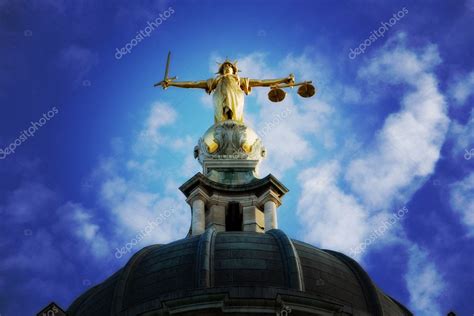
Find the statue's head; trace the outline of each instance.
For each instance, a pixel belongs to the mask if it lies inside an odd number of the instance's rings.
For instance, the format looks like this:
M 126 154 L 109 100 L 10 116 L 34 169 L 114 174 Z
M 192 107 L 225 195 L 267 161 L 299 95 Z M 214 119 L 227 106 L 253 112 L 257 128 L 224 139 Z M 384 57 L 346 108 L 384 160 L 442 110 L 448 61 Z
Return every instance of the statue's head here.
M 233 63 L 227 59 L 222 63 L 220 65 L 217 73 L 222 75 L 225 74 L 235 74 L 239 71 L 237 65 L 237 61 L 233 62 Z

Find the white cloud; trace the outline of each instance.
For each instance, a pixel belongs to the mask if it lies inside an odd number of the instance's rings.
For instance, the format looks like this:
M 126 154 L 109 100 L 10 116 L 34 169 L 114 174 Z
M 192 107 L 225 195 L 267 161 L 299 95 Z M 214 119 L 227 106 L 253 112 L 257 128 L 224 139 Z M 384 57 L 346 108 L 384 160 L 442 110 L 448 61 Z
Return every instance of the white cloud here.
M 449 87 L 449 93 L 455 101 L 454 105 L 464 105 L 470 96 L 474 95 L 474 70 L 465 76 L 461 76 L 454 81 Z
M 61 220 L 60 225 L 64 225 L 64 227 L 71 227 L 71 231 L 81 240 L 86 244 L 94 256 L 101 258 L 111 254 L 110 246 L 107 240 L 102 233 L 98 224 L 94 223 L 93 212 L 85 208 L 80 204 L 71 202 L 69 201 L 56 210 L 57 215 Z
M 452 184 L 450 187 L 450 203 L 453 210 L 461 215 L 461 219 L 463 223 L 469 230 L 469 236 L 474 238 L 474 172 L 471 173 L 461 180 Z
M 170 148 L 174 149 L 173 150 L 185 152 L 189 156 L 193 157 L 193 149 L 197 142 L 198 141 L 189 135 L 186 135 L 186 136 L 175 138 L 174 141 L 169 144 Z
M 214 107 L 212 97 L 213 96 L 206 93 L 204 93 L 200 98 L 200 100 L 204 107 L 208 109 L 212 109 L 213 111 Z
M 466 124 L 463 125 L 456 121 L 452 121 L 450 126 L 449 137 L 453 141 L 453 145 L 451 151 L 452 156 L 472 161 L 471 159 L 474 159 L 474 156 L 471 155 L 471 150 L 474 149 L 474 110 L 471 110 L 470 116 Z
M 408 270 L 405 276 L 405 280 L 410 296 L 410 305 L 413 311 L 416 315 L 427 316 L 433 316 L 442 315 L 440 311 L 441 310 L 439 302 L 445 285 L 443 280 L 440 274 L 425 250 L 421 249 L 416 245 L 412 245 L 409 249 L 409 253 Z
M 278 69 L 282 69 L 284 71 L 288 71 L 297 74 L 299 79 L 304 80 L 312 80 L 316 82 L 320 82 L 319 81 L 321 70 L 321 65 L 313 59 L 309 58 L 310 50 L 298 56 L 291 54 L 287 55 L 280 63 Z
M 171 125 L 176 122 L 177 114 L 176 112 L 168 103 L 157 102 L 152 105 L 150 113 L 146 120 L 144 127 L 140 133 L 138 142 L 137 146 L 141 146 L 137 150 L 139 151 L 148 150 L 153 152 L 157 150 L 159 146 L 167 143 L 171 144 L 173 142 L 167 142 L 170 140 L 162 134 L 161 130 L 163 127 Z
M 360 90 L 354 87 L 348 86 L 347 86 L 343 88 L 341 99 L 342 98 L 343 103 L 355 104 L 360 103 L 363 99 Z
M 185 159 L 183 164 L 181 165 L 180 172 L 183 176 L 189 178 L 199 172 L 202 172 L 202 168 L 195 158 L 194 159 L 194 155 L 188 154 Z
M 400 222 L 408 212 L 408 209 L 400 210 L 370 212 L 354 195 L 341 189 L 338 182 L 342 169 L 339 162 L 334 160 L 315 167 L 306 169 L 298 175 L 298 180 L 303 188 L 297 208 L 297 214 L 304 228 L 303 234 L 305 241 L 322 247 L 340 251 L 356 259 L 361 259 L 366 251 L 377 249 L 390 243 L 401 242 L 399 235 L 403 235 Z
M 162 215 L 167 211 L 172 211 L 173 215 L 162 222 L 155 230 L 144 238 L 144 243 L 140 248 L 147 244 L 156 243 L 166 243 L 174 240 L 183 238 L 186 234 L 189 228 L 190 219 L 189 216 L 189 207 L 185 202 L 183 197 L 176 194 L 163 196 L 155 192 L 147 186 L 141 187 L 140 182 L 122 177 L 118 175 L 105 175 L 100 185 L 101 187 L 99 194 L 102 200 L 102 204 L 113 219 L 111 224 L 116 230 L 118 236 L 115 241 L 119 243 L 125 243 L 132 237 L 137 234 L 147 226 L 148 221 L 153 220 Z
M 363 206 L 358 203 L 355 197 L 342 191 L 338 186 L 336 182 L 341 171 L 339 165 L 336 161 L 332 161 L 318 167 L 306 169 L 299 174 L 298 179 L 303 189 L 301 193 L 301 197 L 298 203 L 297 214 L 303 224 L 305 240 L 311 243 L 343 252 L 349 254 L 355 249 L 368 234 L 370 229 L 370 223 L 368 223 L 368 215 Z M 350 238 L 346 235 L 350 233 Z
M 44 241 L 51 239 L 53 234 L 44 229 L 39 229 L 38 224 L 42 219 L 49 219 L 42 225 L 42 228 L 52 226 L 51 231 L 62 235 L 67 231 L 67 239 L 71 237 L 70 233 L 76 237 L 75 239 L 82 242 L 76 247 L 85 253 L 91 253 L 96 257 L 102 257 L 108 250 L 108 244 L 105 238 L 101 235 L 99 226 L 93 222 L 91 211 L 76 203 L 70 202 L 62 203 L 59 194 L 49 188 L 37 180 L 32 182 L 23 182 L 14 191 L 10 192 L 5 205 L 0 205 L 3 215 L 3 222 L 7 225 L 12 225 L 23 228 L 16 231 L 22 231 L 23 237 L 34 236 L 34 239 L 43 237 Z M 27 238 L 22 242 L 28 242 Z
M 391 205 L 395 200 L 402 201 L 407 201 L 420 186 L 424 178 L 433 172 L 436 163 L 440 157 L 440 150 L 445 138 L 448 126 L 449 120 L 446 114 L 446 107 L 443 95 L 438 90 L 436 76 L 429 70 L 440 61 L 437 52 L 431 45 L 420 55 L 399 44 L 394 48 L 390 45 L 383 50 L 365 67 L 360 72 L 362 78 L 372 81 L 387 81 L 397 84 L 407 84 L 410 91 L 402 97 L 401 109 L 387 117 L 383 126 L 377 133 L 373 148 L 351 163 L 348 168 L 346 179 L 350 184 L 353 192 L 362 198 L 367 206 L 374 208 L 382 208 Z
M 136 139 L 132 141 L 133 152 L 124 152 L 118 156 L 113 153 L 109 157 L 102 159 L 91 175 L 89 180 L 96 189 L 100 205 L 110 219 L 109 226 L 113 228 L 113 247 L 122 247 L 147 227 L 148 223 L 162 216 L 163 220 L 149 234 L 148 232 L 132 252 L 136 251 L 149 244 L 158 243 L 165 243 L 185 237 L 189 229 L 190 221 L 190 211 L 183 195 L 177 189 L 183 177 L 189 177 L 198 171 L 199 165 L 193 158 L 192 150 L 194 142 L 191 136 L 173 137 L 172 133 L 179 114 L 168 104 L 156 102 L 151 107 L 142 129 L 138 134 Z M 163 161 L 162 154 L 166 156 L 164 152 L 172 155 L 174 159 Z M 167 187 L 169 183 L 177 184 L 172 190 Z M 168 212 L 172 212 L 171 216 L 163 216 Z M 89 227 L 89 232 L 93 233 L 93 227 Z
M 96 218 L 92 217 L 92 212 L 81 205 L 71 202 L 63 203 L 60 194 L 38 180 L 42 177 L 38 176 L 30 182 L 20 182 L 18 187 L 7 193 L 8 199 L 0 207 L 3 211 L 1 224 L 3 236 L 7 236 L 0 241 L 0 249 L 3 255 L 0 261 L 0 284 L 7 286 L 10 293 L 19 302 L 34 298 L 35 302 L 40 306 L 52 300 L 69 301 L 68 290 L 78 293 L 84 290 L 81 279 L 81 274 L 85 274 L 92 269 L 114 269 L 118 267 L 118 262 L 114 266 L 113 252 L 107 241 L 103 236 L 101 228 Z M 16 178 L 30 178 L 32 170 L 26 171 L 22 169 L 12 173 Z M 6 312 L 14 315 L 21 306 L 13 303 Z M 60 282 L 66 278 L 69 282 Z
M 402 92 L 399 110 L 387 116 L 382 126 L 375 134 L 375 139 L 372 144 L 358 149 L 342 147 L 341 151 L 353 153 L 338 155 L 335 160 L 301 171 L 298 178 L 302 189 L 297 211 L 298 217 L 303 229 L 303 239 L 309 242 L 318 244 L 322 247 L 340 250 L 358 259 L 362 259 L 362 253 L 354 253 L 353 249 L 364 244 L 371 250 L 393 243 L 404 244 L 405 236 L 402 223 L 398 221 L 385 231 L 374 238 L 374 229 L 382 227 L 384 222 L 405 205 L 427 177 L 433 173 L 435 165 L 440 157 L 440 151 L 449 125 L 444 98 L 437 86 L 437 80 L 432 70 L 440 61 L 436 47 L 431 45 L 419 53 L 405 47 L 402 36 L 387 43 L 359 72 L 359 85 L 365 81 L 376 94 L 376 99 L 381 99 L 385 94 L 384 90 L 376 89 L 374 84 L 384 82 L 395 86 Z M 350 136 L 346 140 L 351 141 Z
M 392 83 L 403 83 L 407 82 L 411 84 L 415 85 L 419 77 L 430 71 L 441 62 L 437 47 L 434 45 L 429 45 L 425 47 L 424 51 L 418 54 L 412 50 L 408 49 L 405 45 L 405 35 L 401 34 L 388 41 L 384 47 L 376 53 L 374 57 L 370 60 L 369 64 L 359 70 L 359 77 L 369 80 L 374 80 L 373 83 L 380 81 Z

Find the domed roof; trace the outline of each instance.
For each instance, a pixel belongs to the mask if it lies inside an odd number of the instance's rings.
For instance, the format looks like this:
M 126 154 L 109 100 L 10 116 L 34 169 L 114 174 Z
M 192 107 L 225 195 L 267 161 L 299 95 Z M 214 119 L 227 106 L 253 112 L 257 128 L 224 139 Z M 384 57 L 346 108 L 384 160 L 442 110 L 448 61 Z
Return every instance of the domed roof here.
M 275 315 L 291 309 L 290 315 L 412 315 L 406 308 L 378 289 L 358 263 L 341 253 L 317 248 L 305 243 L 290 239 L 282 230 L 274 229 L 265 233 L 249 232 L 218 232 L 210 227 L 203 234 L 187 238 L 165 245 L 154 245 L 146 247 L 135 254 L 124 267 L 102 283 L 90 289 L 76 300 L 68 309 L 68 315 L 79 316 L 112 315 L 221 315 L 229 313 L 251 315 Z

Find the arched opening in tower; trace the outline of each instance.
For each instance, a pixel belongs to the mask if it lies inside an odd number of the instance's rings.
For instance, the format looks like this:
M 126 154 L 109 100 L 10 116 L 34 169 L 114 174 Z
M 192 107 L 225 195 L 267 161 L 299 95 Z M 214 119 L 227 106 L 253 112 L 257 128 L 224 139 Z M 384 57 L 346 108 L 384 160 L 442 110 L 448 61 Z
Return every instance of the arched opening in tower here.
M 241 209 L 240 203 L 236 202 L 229 202 L 226 212 L 226 231 L 243 231 L 243 215 Z

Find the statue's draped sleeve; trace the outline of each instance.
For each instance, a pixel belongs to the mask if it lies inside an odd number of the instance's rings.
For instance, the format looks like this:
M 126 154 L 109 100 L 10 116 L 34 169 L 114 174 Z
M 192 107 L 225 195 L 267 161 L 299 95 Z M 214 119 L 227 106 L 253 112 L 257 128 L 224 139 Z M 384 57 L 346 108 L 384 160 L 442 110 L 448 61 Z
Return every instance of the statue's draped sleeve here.
M 209 94 L 213 91 L 214 87 L 213 87 L 215 79 L 216 80 L 215 78 L 211 78 L 206 81 L 207 87 L 205 91 Z
M 248 78 L 240 78 L 240 86 L 242 90 L 243 90 L 246 95 L 250 94 L 252 87 L 250 85 L 250 79 Z

